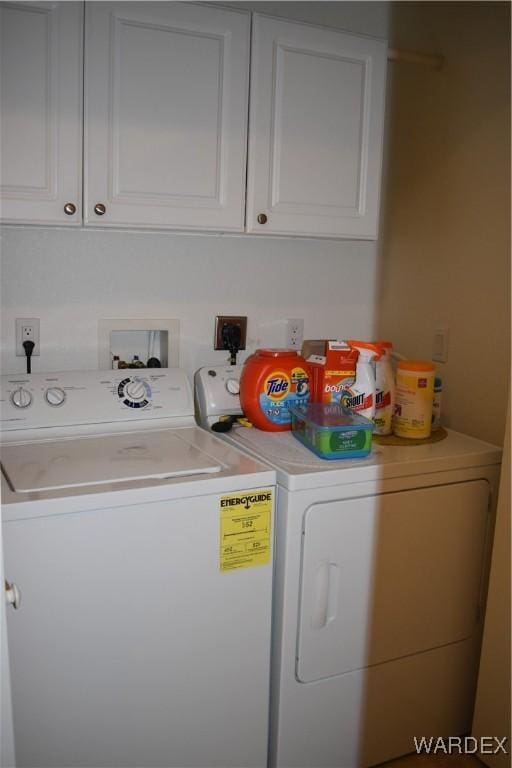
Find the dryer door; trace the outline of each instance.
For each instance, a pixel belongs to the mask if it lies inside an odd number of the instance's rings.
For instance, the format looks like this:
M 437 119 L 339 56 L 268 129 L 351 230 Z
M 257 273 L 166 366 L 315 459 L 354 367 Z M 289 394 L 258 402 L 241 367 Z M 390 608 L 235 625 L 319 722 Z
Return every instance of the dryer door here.
M 454 484 L 316 504 L 307 509 L 304 526 L 301 594 L 297 657 L 297 678 L 303 682 L 310 682 L 463 640 L 473 633 L 478 620 L 482 592 L 484 555 L 488 521 L 489 486 L 485 479 Z

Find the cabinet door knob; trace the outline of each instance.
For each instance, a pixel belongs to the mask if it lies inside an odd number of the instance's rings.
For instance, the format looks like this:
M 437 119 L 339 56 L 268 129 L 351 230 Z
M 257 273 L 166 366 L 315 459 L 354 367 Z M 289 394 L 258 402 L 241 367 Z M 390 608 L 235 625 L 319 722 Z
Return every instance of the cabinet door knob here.
M 263 213 L 259 213 L 257 217 L 257 220 L 259 224 L 263 224 L 267 223 L 267 215 Z
M 106 212 L 106 206 L 102 203 L 97 203 L 94 207 L 94 212 L 99 216 L 103 216 Z
M 70 216 L 75 214 L 77 209 L 76 208 L 75 204 L 69 202 L 64 205 L 64 210 L 65 214 L 70 215 Z

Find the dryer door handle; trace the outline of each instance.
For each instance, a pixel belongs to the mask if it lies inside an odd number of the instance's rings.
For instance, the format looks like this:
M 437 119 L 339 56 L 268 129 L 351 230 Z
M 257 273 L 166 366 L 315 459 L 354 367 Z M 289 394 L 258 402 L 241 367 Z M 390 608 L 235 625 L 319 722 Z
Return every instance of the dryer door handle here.
M 6 602 L 10 605 L 15 609 L 17 609 L 20 607 L 21 599 L 21 594 L 16 584 L 12 582 L 11 584 L 5 579 L 5 596 Z
M 313 600 L 311 612 L 311 625 L 313 629 L 322 629 L 335 619 L 337 611 L 339 568 L 335 562 L 324 562 L 320 562 L 316 570 L 315 587 L 313 595 Z

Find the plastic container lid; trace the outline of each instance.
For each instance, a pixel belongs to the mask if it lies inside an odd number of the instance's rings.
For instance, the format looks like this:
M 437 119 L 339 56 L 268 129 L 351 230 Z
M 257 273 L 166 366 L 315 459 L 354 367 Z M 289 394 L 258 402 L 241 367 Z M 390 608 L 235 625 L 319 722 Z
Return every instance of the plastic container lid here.
M 397 369 L 404 370 L 416 371 L 425 372 L 435 372 L 435 365 L 431 362 L 416 360 L 402 360 L 397 363 Z
M 300 419 L 311 422 L 319 430 L 323 429 L 340 431 L 347 430 L 368 429 L 373 430 L 375 425 L 372 421 L 358 414 L 335 403 L 309 403 L 305 405 L 289 405 L 288 408 L 291 413 Z

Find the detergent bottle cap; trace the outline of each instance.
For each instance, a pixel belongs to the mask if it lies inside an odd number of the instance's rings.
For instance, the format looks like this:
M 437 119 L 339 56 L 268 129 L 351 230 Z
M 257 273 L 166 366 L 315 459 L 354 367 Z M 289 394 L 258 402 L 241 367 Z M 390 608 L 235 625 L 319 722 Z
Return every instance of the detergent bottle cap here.
M 350 339 L 347 342 L 351 347 L 358 350 L 359 354 L 359 362 L 369 362 L 380 359 L 382 353 L 382 348 L 376 343 Z
M 254 355 L 265 358 L 295 358 L 300 356 L 299 352 L 296 350 L 288 348 L 260 348 L 255 351 Z

